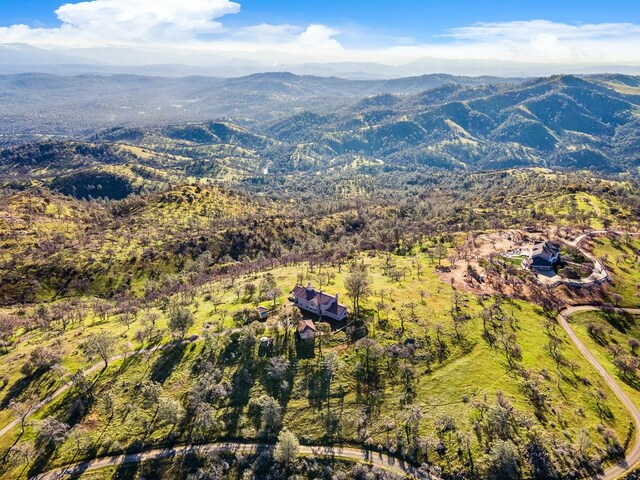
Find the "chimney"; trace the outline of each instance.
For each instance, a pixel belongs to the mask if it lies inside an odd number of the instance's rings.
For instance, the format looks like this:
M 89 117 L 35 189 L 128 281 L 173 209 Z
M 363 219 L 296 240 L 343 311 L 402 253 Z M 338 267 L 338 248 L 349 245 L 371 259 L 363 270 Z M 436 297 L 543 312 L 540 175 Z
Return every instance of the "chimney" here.
M 335 300 L 337 304 L 339 300 L 339 298 L 338 293 L 335 294 Z
M 308 282 L 307 286 L 306 288 L 310 290 L 311 288 L 311 282 Z

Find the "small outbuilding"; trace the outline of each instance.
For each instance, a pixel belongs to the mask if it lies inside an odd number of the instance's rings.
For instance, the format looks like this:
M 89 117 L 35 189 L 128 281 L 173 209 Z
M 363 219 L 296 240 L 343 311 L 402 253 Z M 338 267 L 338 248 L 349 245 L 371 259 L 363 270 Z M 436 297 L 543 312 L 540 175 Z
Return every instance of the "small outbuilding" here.
M 256 309 L 257 312 L 259 316 L 260 320 L 266 320 L 268 317 L 269 313 L 269 309 L 266 309 L 268 308 L 262 306 L 258 306 Z
M 316 334 L 317 334 L 317 330 L 313 321 L 309 319 L 304 319 L 299 321 L 298 328 L 298 334 L 302 340 L 310 340 L 314 339 Z

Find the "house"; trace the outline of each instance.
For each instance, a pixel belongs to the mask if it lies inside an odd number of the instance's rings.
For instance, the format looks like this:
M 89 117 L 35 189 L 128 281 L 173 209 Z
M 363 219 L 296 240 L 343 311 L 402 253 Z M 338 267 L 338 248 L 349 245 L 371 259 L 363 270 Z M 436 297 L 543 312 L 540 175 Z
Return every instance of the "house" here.
M 347 316 L 347 307 L 339 303 L 338 294 L 333 296 L 313 288 L 310 283 L 305 287 L 298 285 L 292 291 L 294 304 L 303 310 L 317 315 L 321 317 L 328 317 L 342 322 Z
M 264 320 L 268 318 L 269 311 L 270 310 L 265 307 L 261 306 L 257 306 L 256 310 L 259 316 L 260 320 Z
M 527 266 L 533 270 L 539 272 L 548 272 L 553 270 L 554 265 L 559 261 L 560 246 L 548 240 L 534 243 L 529 259 L 526 262 Z
M 317 330 L 313 321 L 309 319 L 304 319 L 299 321 L 298 327 L 298 331 L 299 335 L 302 340 L 310 340 L 314 339 L 317 332 Z

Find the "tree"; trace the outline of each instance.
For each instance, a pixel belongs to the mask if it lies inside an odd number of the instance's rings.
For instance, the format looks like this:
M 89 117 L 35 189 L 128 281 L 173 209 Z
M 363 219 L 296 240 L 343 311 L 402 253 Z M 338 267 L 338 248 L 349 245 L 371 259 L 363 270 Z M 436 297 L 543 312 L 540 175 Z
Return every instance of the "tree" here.
M 286 377 L 290 367 L 290 363 L 285 356 L 280 356 L 269 359 L 266 369 L 267 376 L 273 383 L 276 386 L 282 391 L 286 390 L 288 388 L 288 384 L 286 380 Z
M 82 347 L 86 355 L 90 357 L 97 355 L 104 361 L 104 369 L 108 367 L 109 358 L 112 356 L 117 344 L 117 338 L 111 334 L 106 332 L 102 332 L 98 334 L 91 334 L 85 342 Z
M 289 315 L 286 315 L 283 319 L 284 324 L 285 328 L 285 345 L 288 346 L 289 344 L 290 331 L 298 326 L 299 322 L 302 320 L 302 316 L 300 312 L 297 308 L 294 308 Z
M 174 425 L 181 421 L 184 416 L 184 410 L 178 401 L 172 398 L 160 398 L 158 405 L 157 413 L 156 417 L 158 422 L 162 425 Z
M 77 456 L 81 455 L 91 444 L 91 441 L 85 428 L 77 424 L 68 434 L 69 441 L 75 446 L 76 453 L 74 454 Z
M 162 386 L 157 382 L 150 380 L 143 383 L 140 388 L 140 394 L 142 399 L 142 403 L 144 407 L 148 408 L 153 405 L 157 404 L 160 398 L 162 391 Z
M 69 432 L 69 425 L 59 421 L 52 417 L 48 417 L 41 423 L 37 438 L 38 442 L 43 445 L 50 445 L 56 447 L 63 443 L 67 439 Z
M 268 273 L 259 281 L 259 293 L 261 298 L 266 298 L 267 293 L 276 289 L 277 285 L 275 280 L 272 274 Z
M 354 307 L 354 313 L 356 318 L 359 319 L 361 302 L 366 301 L 366 299 L 370 293 L 371 280 L 368 273 L 366 266 L 362 264 L 354 264 L 352 267 L 351 272 L 346 278 L 344 284 L 348 294 L 352 298 Z
M 254 308 L 245 307 L 235 311 L 232 315 L 234 322 L 238 327 L 242 327 L 251 323 L 255 321 L 258 321 L 260 317 Z
M 107 390 L 102 397 L 102 401 L 105 412 L 108 414 L 109 418 L 113 418 L 115 411 L 115 405 L 116 399 L 115 395 L 111 392 Z
M 25 365 L 29 372 L 41 370 L 44 371 L 50 371 L 56 365 L 60 365 L 62 358 L 60 351 L 44 346 L 38 346 L 29 354 L 29 362 Z
M 371 391 L 375 391 L 380 385 L 381 379 L 379 365 L 379 361 L 383 354 L 383 350 L 379 344 L 375 340 L 368 338 L 363 338 L 356 343 L 356 356 L 357 360 L 354 371 L 355 376 L 358 381 L 363 384 Z
M 213 411 L 212 407 L 208 404 L 204 402 L 199 402 L 196 407 L 195 411 L 195 415 L 193 417 L 193 421 L 194 429 L 199 432 L 204 436 L 217 424 L 213 416 Z
M 272 308 L 275 309 L 277 304 L 277 298 L 283 294 L 283 292 L 281 288 L 276 286 L 267 292 L 267 295 L 266 295 L 268 299 L 272 300 Z
M 10 448 L 6 455 L 7 461 L 9 465 L 13 468 L 21 466 L 25 468 L 29 465 L 30 461 L 34 458 L 35 450 L 32 444 L 28 442 L 20 442 Z
M 283 464 L 288 468 L 295 463 L 298 455 L 300 446 L 297 437 L 286 429 L 283 429 L 278 436 L 278 440 L 274 452 L 274 459 L 278 462 Z
M 249 300 L 251 300 L 255 294 L 257 290 L 256 284 L 252 283 L 245 283 L 244 288 L 243 286 L 245 296 L 249 298 Z
M 260 430 L 268 436 L 271 436 L 280 427 L 282 419 L 281 418 L 281 408 L 277 401 L 266 394 L 262 399 L 260 421 Z
M 520 475 L 520 456 L 517 447 L 509 440 L 497 440 L 492 447 L 488 457 L 488 477 L 496 479 L 517 479 Z
M 252 398 L 249 403 L 248 414 L 253 423 L 255 428 L 262 434 L 269 437 L 279 430 L 281 426 L 282 416 L 281 408 L 276 399 L 268 395 L 264 394 L 256 398 Z
M 19 402 L 14 399 L 11 400 L 8 407 L 18 415 L 20 421 L 21 431 L 21 435 L 24 434 L 25 429 L 26 425 L 26 420 L 29 415 L 36 409 L 37 404 L 35 398 L 31 397 L 26 400 L 22 402 Z
M 333 380 L 341 366 L 339 358 L 334 352 L 329 352 L 325 357 L 323 361 L 323 375 L 326 382 L 327 392 L 327 409 L 330 409 L 331 388 Z
M 193 326 L 195 322 L 193 313 L 187 307 L 175 307 L 170 310 L 168 325 L 173 334 L 178 334 L 181 339 L 184 338 L 188 330 Z
M 318 344 L 319 353 L 319 357 L 322 361 L 323 356 L 322 351 L 322 347 L 323 343 L 328 341 L 332 333 L 331 328 L 329 324 L 324 322 L 320 322 L 316 324 L 318 335 L 315 337 Z

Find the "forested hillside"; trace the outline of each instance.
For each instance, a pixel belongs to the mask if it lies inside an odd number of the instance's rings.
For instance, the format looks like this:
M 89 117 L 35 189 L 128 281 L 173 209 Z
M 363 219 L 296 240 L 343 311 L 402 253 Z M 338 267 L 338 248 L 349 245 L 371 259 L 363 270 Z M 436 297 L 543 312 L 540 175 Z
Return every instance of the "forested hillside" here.
M 479 84 L 461 80 L 417 93 L 412 91 L 429 82 L 424 78 L 367 85 L 356 92 L 351 82 L 280 75 L 226 80 L 225 85 L 237 85 L 239 94 L 250 88 L 261 89 L 266 103 L 274 114 L 266 117 L 258 109 L 238 118 L 221 121 L 178 123 L 170 122 L 160 126 L 118 126 L 79 136 L 68 145 L 61 141 L 45 140 L 0 151 L 0 168 L 6 180 L 42 178 L 48 175 L 68 175 L 70 170 L 92 167 L 79 178 L 77 183 L 120 183 L 119 191 L 138 191 L 146 181 L 135 177 L 155 177 L 162 174 L 222 180 L 301 171 L 319 172 L 356 166 L 392 170 L 418 166 L 437 167 L 452 170 L 475 170 L 533 166 L 570 169 L 587 169 L 601 172 L 638 174 L 640 88 L 636 77 L 614 76 L 575 77 L 560 76 L 510 83 Z M 308 99 L 307 95 L 321 95 L 320 88 L 325 88 L 328 96 L 340 95 L 340 105 L 325 101 L 325 109 L 316 109 L 305 100 L 306 108 L 291 108 L 290 99 Z M 144 165 L 147 173 L 117 172 L 114 165 Z M 52 185 L 68 193 L 74 178 L 66 178 Z M 373 91 L 384 88 L 404 93 L 365 96 Z M 97 172 L 99 180 L 86 180 Z M 194 106 L 209 102 L 201 98 Z M 90 193 L 75 186 L 84 196 Z

